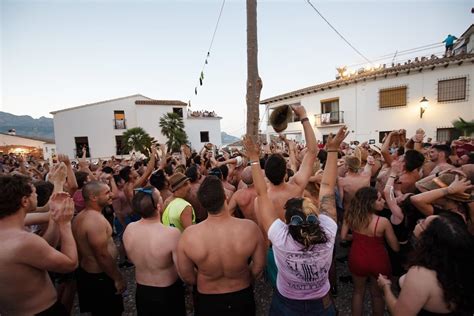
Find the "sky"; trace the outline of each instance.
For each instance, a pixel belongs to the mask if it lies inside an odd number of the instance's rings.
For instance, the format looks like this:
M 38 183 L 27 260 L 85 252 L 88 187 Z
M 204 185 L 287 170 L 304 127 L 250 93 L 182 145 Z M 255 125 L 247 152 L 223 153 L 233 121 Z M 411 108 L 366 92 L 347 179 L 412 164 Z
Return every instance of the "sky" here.
M 52 117 L 51 111 L 140 93 L 153 99 L 191 101 L 191 110 L 214 110 L 221 118 L 221 130 L 238 137 L 245 133 L 247 64 L 246 49 L 246 0 L 226 0 L 204 73 L 203 85 L 199 86 L 199 78 L 212 38 L 223 0 L 87 0 L 0 0 L 0 111 L 23 115 Z M 459 37 L 474 21 L 473 0 L 394 0 L 311 0 L 311 2 L 332 25 L 359 51 L 371 61 L 401 51 L 434 44 L 430 49 L 396 57 L 396 61 L 403 61 L 411 57 L 441 53 L 444 49 L 440 44 L 449 33 Z M 365 60 L 336 34 L 305 0 L 267 0 L 257 2 L 258 25 L 259 73 L 263 81 L 262 99 L 335 79 L 337 66 L 362 64 Z M 261 119 L 264 119 L 264 106 L 260 106 Z M 378 63 L 391 62 L 392 58 Z M 197 85 L 198 94 L 193 93 Z

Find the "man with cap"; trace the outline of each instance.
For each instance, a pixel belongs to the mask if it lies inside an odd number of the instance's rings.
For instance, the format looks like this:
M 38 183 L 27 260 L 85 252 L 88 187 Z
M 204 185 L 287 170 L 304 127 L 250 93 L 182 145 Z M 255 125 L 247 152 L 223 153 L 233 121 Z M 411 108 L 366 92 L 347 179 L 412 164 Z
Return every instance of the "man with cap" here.
M 165 203 L 165 211 L 163 212 L 162 219 L 163 224 L 169 226 L 176 227 L 182 232 L 189 226 L 195 223 L 195 214 L 192 205 L 187 201 L 185 199 L 191 187 L 189 178 L 178 171 L 169 178 L 170 189 L 173 193 L 173 196 L 168 199 Z

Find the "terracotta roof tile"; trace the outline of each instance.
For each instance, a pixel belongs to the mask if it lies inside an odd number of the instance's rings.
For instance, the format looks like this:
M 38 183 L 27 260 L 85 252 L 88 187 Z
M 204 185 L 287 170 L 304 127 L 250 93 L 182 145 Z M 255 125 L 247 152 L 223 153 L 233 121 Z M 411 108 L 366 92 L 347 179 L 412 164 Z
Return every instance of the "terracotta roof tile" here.
M 136 103 L 134 104 L 141 105 L 169 105 L 186 106 L 187 104 L 187 103 L 177 100 L 138 100 L 134 102 Z
M 464 62 L 469 62 L 474 63 L 474 54 L 462 54 L 450 57 L 429 59 L 423 61 L 417 60 L 410 63 L 363 73 L 345 78 L 332 81 L 316 85 L 293 91 L 262 100 L 259 104 L 268 104 L 309 94 L 324 90 L 351 84 L 363 80 L 380 77 L 381 76 L 395 75 L 404 72 L 408 73 L 414 70 L 422 71 L 423 69 L 430 68 L 434 69 L 435 67 L 442 66 L 448 66 L 449 64 L 456 63 L 460 64 Z

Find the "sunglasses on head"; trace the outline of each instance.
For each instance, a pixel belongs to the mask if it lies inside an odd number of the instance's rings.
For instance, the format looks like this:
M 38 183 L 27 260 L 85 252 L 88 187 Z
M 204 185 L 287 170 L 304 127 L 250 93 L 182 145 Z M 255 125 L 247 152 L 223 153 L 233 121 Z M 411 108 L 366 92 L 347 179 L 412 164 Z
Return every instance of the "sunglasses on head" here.
M 301 216 L 297 215 L 293 215 L 291 218 L 289 225 L 292 226 L 310 225 L 316 224 L 320 222 L 319 221 L 318 217 L 314 214 L 309 214 L 310 215 L 307 215 L 305 221 Z
M 154 209 L 158 208 L 157 207 L 156 203 L 153 197 L 153 189 L 141 188 L 137 188 L 133 190 L 134 194 L 134 195 L 138 192 L 144 193 L 145 195 L 150 196 L 152 203 Z

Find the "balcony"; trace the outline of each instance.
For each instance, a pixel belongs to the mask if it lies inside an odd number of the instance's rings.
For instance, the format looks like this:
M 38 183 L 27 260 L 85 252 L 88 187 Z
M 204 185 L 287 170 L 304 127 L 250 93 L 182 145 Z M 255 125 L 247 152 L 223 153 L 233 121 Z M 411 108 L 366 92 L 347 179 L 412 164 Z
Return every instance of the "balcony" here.
M 114 129 L 126 129 L 126 120 L 124 119 L 113 119 L 113 123 Z
M 332 126 L 336 125 L 340 125 L 344 124 L 344 111 L 333 111 L 335 112 L 330 112 L 326 113 L 318 114 L 315 115 L 315 125 L 318 127 Z

